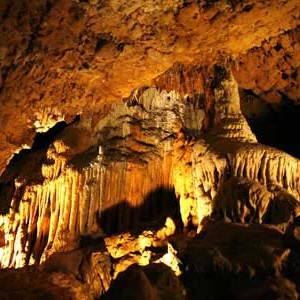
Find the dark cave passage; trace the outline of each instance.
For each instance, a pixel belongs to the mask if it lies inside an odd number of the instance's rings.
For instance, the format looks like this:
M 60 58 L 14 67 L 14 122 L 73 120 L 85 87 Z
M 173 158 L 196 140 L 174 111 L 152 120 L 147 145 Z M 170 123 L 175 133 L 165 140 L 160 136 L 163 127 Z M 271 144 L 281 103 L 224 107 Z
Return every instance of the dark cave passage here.
M 260 143 L 279 149 L 295 157 L 300 158 L 300 140 L 298 137 L 297 131 L 300 127 L 300 105 L 297 105 L 285 96 L 282 96 L 282 102 L 279 104 L 269 104 L 260 99 L 250 91 L 242 91 L 241 96 L 241 109 L 247 120 L 250 127 Z

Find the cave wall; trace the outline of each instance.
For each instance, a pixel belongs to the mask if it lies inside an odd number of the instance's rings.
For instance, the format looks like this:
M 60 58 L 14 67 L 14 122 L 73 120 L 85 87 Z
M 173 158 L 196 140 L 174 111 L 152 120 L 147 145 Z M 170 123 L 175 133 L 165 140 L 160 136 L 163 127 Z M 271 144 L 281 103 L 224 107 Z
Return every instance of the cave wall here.
M 275 187 L 299 199 L 299 160 L 274 148 L 258 143 L 256 138 L 241 111 L 238 86 L 229 66 L 219 64 L 205 71 L 211 75 L 208 85 L 205 81 L 193 98 L 189 96 L 181 97 L 178 92 L 161 90 L 154 88 L 144 88 L 122 103 L 114 105 L 110 112 L 94 128 L 94 135 L 89 137 L 94 144 L 86 150 L 85 122 L 78 121 L 66 127 L 54 140 L 35 152 L 30 151 L 16 155 L 1 178 L 2 193 L 8 195 L 5 202 L 7 210 L 1 218 L 1 229 L 4 239 L 2 246 L 2 267 L 23 267 L 24 265 L 43 262 L 54 253 L 73 250 L 79 247 L 81 238 L 85 236 L 102 236 L 146 228 L 160 228 L 167 217 L 175 218 L 185 227 L 193 226 L 200 231 L 206 219 L 213 213 L 245 223 L 249 219 L 263 224 Z M 225 194 L 241 185 L 250 195 L 245 198 L 227 198 L 222 196 L 222 186 L 231 178 L 245 178 L 246 182 L 232 181 Z M 209 91 L 199 96 L 204 90 L 204 86 L 209 86 Z M 28 159 L 34 171 L 29 170 Z M 181 67 L 179 73 L 185 72 Z
M 22 148 L 31 146 L 36 131 L 47 130 L 59 121 L 64 120 L 68 123 L 78 114 L 92 115 L 96 123 L 109 109 L 111 104 L 129 96 L 135 88 L 151 84 L 152 80 L 163 73 L 176 62 L 208 64 L 221 54 L 236 60 L 251 49 L 260 48 L 264 42 L 280 35 L 286 36 L 291 31 L 293 43 L 297 44 L 297 34 L 293 34 L 299 23 L 299 6 L 297 0 L 269 2 L 261 1 L 172 1 L 164 4 L 158 1 L 133 1 L 129 3 L 120 1 L 45 1 L 21 2 L 2 1 L 0 15 L 2 20 L 1 33 L 1 106 L 1 167 L 2 173 L 5 166 L 14 153 Z M 297 50 L 293 45 L 292 51 L 296 54 Z
M 170 269 L 159 267 L 176 287 L 175 297 L 193 299 L 199 295 L 198 279 L 205 293 L 214 294 L 205 283 L 207 273 L 217 277 L 217 284 L 227 297 L 231 295 L 221 282 L 222 276 L 229 273 L 229 280 L 253 280 L 260 284 L 257 293 L 264 293 L 263 280 L 272 293 L 288 291 L 296 300 L 300 286 L 297 277 L 297 263 L 300 184 L 299 143 L 294 133 L 299 117 L 299 24 L 300 6 L 297 0 L 273 1 L 155 1 L 74 1 L 53 0 L 5 2 L 0 3 L 1 35 L 0 54 L 0 268 L 22 268 L 14 274 L 26 274 L 34 266 L 37 273 L 36 284 L 55 294 L 58 290 L 51 287 L 61 281 L 74 299 L 86 297 L 93 299 L 113 288 L 104 297 L 111 297 L 126 276 L 113 281 L 133 263 L 146 268 L 128 268 L 128 273 L 142 280 L 141 289 L 145 289 L 156 299 L 169 299 L 171 289 L 167 291 L 151 277 L 156 268 L 150 263 L 165 263 Z M 259 253 L 261 260 L 251 257 L 251 251 Z M 233 293 L 237 299 L 249 299 L 237 296 L 240 287 Z M 261 237 L 264 242 L 257 246 L 254 242 Z M 232 255 L 239 248 L 242 256 Z M 181 277 L 180 284 L 174 274 Z M 148 297 L 147 292 L 140 297 Z

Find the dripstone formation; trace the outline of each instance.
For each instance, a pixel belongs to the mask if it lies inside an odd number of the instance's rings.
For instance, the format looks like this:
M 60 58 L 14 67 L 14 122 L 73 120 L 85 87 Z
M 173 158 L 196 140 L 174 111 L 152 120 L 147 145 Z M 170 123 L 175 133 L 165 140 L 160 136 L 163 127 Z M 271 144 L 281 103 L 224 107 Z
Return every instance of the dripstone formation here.
M 299 97 L 300 4 L 294 0 L 268 3 L 263 1 L 170 1 L 164 4 L 157 1 L 136 2 L 104 1 L 59 1 L 5 2 L 0 6 L 1 30 L 7 41 L 1 41 L 0 122 L 0 298 L 13 299 L 154 299 L 297 299 L 300 292 L 300 146 L 295 133 L 300 122 Z

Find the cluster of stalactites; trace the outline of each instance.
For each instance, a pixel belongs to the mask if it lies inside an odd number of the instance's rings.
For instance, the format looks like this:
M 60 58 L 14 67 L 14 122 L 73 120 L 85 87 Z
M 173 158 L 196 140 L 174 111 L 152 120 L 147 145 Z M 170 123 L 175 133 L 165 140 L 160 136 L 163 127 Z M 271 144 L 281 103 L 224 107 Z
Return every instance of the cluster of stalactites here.
M 114 144 L 113 134 L 123 136 L 123 125 L 120 129 L 120 133 L 116 132 L 116 128 L 112 126 L 110 136 L 113 142 L 99 147 L 100 154 L 84 167 L 76 167 L 68 163 L 64 153 L 68 150 L 61 140 L 55 141 L 49 148 L 46 155 L 46 162 L 42 164 L 41 171 L 44 178 L 42 184 L 27 185 L 20 199 L 12 199 L 11 210 L 4 218 L 0 228 L 5 234 L 5 245 L 0 245 L 2 254 L 1 267 L 21 267 L 27 264 L 43 261 L 54 252 L 71 250 L 77 247 L 82 235 L 89 235 L 94 236 L 103 235 L 100 219 L 103 212 L 109 217 L 105 219 L 107 232 L 118 231 L 123 227 L 130 228 L 130 223 L 136 216 L 131 212 L 136 208 L 140 207 L 149 194 L 159 188 L 172 189 L 171 177 L 172 167 L 172 158 L 170 154 L 170 140 L 162 141 L 158 140 L 172 134 L 176 122 L 180 122 L 181 106 L 176 101 L 176 93 L 159 93 L 153 89 L 146 92 L 138 102 L 144 107 L 138 106 L 139 114 L 148 116 L 142 127 L 149 125 L 155 133 L 160 127 L 167 129 L 161 134 L 154 138 L 148 137 L 148 131 L 142 128 L 137 131 L 136 126 L 131 125 L 132 119 L 128 121 L 128 140 L 132 144 L 125 150 L 133 152 L 132 158 L 126 159 L 131 153 L 127 151 L 122 158 L 112 156 L 113 151 L 109 151 L 109 146 L 113 150 L 119 146 Z M 116 110 L 122 115 L 123 112 L 134 114 L 135 110 L 125 105 L 123 109 Z M 168 114 L 163 114 L 160 101 L 168 101 Z M 161 204 L 157 201 L 149 206 L 149 213 L 156 211 Z M 145 156 L 145 160 L 135 160 L 137 152 Z M 114 120 L 108 120 L 102 127 L 110 128 Z M 157 112 L 151 120 L 151 109 Z M 111 116 L 121 122 L 119 116 Z M 121 141 L 121 147 L 125 144 Z
M 244 222 L 248 217 L 247 212 L 242 215 L 238 214 L 239 209 L 251 205 L 265 212 L 268 193 L 260 192 L 278 186 L 299 198 L 299 162 L 295 158 L 274 149 L 257 144 L 256 140 L 240 110 L 237 85 L 231 73 L 225 73 L 225 77 L 213 87 L 215 116 L 210 129 L 199 139 L 202 123 L 205 118 L 205 109 L 199 104 L 201 99 L 194 99 L 185 104 L 176 92 L 159 91 L 154 88 L 145 89 L 140 95 L 136 94 L 128 101 L 114 107 L 112 113 L 99 121 L 95 127 L 99 153 L 83 167 L 71 165 L 64 156 L 67 146 L 60 140 L 55 141 L 49 148 L 47 154 L 47 162 L 42 165 L 41 169 L 44 180 L 42 184 L 27 186 L 20 199 L 12 199 L 10 213 L 0 219 L 0 227 L 5 234 L 5 245 L 0 244 L 1 267 L 21 267 L 27 264 L 43 261 L 54 252 L 71 250 L 78 246 L 80 238 L 83 235 L 103 236 L 103 226 L 99 220 L 105 215 L 105 232 L 112 232 L 124 228 L 129 229 L 137 219 L 137 214 L 155 212 L 160 203 L 147 204 L 145 210 L 135 210 L 142 206 L 152 192 L 159 188 L 174 189 L 179 200 L 181 216 L 184 226 L 195 225 L 200 230 L 204 219 L 212 214 L 214 199 L 218 199 L 219 211 L 226 215 L 228 207 L 238 212 L 230 217 Z M 250 195 L 242 204 L 229 197 L 226 188 L 226 180 L 230 182 L 229 187 L 239 183 L 230 181 L 230 177 L 245 178 L 244 187 L 256 196 L 252 199 Z M 196 134 L 188 139 L 186 133 Z M 262 216 L 258 214 L 258 222 L 262 222 Z
M 189 163 L 190 167 L 185 172 L 187 180 L 182 186 L 179 191 L 181 198 L 181 213 L 184 225 L 188 225 L 190 219 L 194 219 L 193 224 L 198 224 L 198 229 L 201 229 L 201 223 L 213 210 L 213 202 L 218 203 L 219 209 L 226 219 L 226 209 L 231 210 L 231 220 L 263 222 L 262 216 L 267 212 L 274 187 L 285 190 L 299 200 L 300 184 L 300 172 L 299 161 L 293 157 L 283 152 L 257 143 L 257 141 L 240 109 L 240 102 L 237 84 L 230 71 L 222 67 L 217 69 L 220 74 L 219 81 L 213 82 L 212 86 L 214 97 L 214 116 L 213 125 L 204 136 L 191 146 Z M 246 193 L 236 196 L 233 192 L 241 183 L 233 179 L 238 178 L 245 186 Z
M 1 247 L 3 256 L 1 262 L 1 267 L 21 267 L 25 265 L 43 261 L 54 252 L 71 250 L 77 247 L 81 236 L 88 235 L 95 237 L 103 234 L 99 220 L 104 210 L 108 216 L 104 225 L 107 231 L 119 230 L 124 226 L 129 229 L 132 224 L 127 224 L 132 216 L 126 214 L 131 210 L 138 209 L 149 194 L 158 187 L 171 188 L 170 181 L 170 174 L 172 166 L 170 159 L 166 158 L 162 161 L 149 163 L 146 168 L 147 177 L 145 177 L 145 168 L 133 163 L 123 162 L 112 162 L 106 167 L 101 163 L 101 159 L 97 159 L 87 167 L 79 170 L 69 167 L 63 170 L 62 174 L 53 180 L 45 179 L 44 183 L 40 185 L 27 186 L 22 198 L 15 201 L 19 201 L 18 209 L 11 209 L 10 213 L 2 219 L 6 243 L 5 247 Z M 149 207 L 149 213 L 157 210 L 155 206 L 162 206 L 158 201 Z M 123 207 L 128 207 L 127 211 L 121 211 Z M 123 206 L 125 200 L 127 205 Z M 114 211 L 118 208 L 119 212 Z M 118 229 L 115 224 L 119 225 Z
M 1 262 L 1 267 L 21 267 L 29 263 L 42 261 L 53 252 L 72 249 L 77 246 L 79 236 L 90 233 L 96 233 L 99 229 L 97 223 L 98 215 L 101 209 L 101 185 L 104 169 L 100 164 L 94 164 L 90 168 L 84 169 L 80 172 L 71 168 L 65 169 L 64 174 L 55 179 L 46 181 L 41 185 L 27 186 L 22 198 L 18 199 L 19 203 L 18 210 L 12 210 L 4 219 L 6 245 L 3 250 L 3 256 Z
M 230 154 L 229 158 L 232 170 L 234 176 L 248 178 L 255 181 L 259 181 L 271 190 L 272 190 L 273 186 L 278 186 L 285 189 L 299 198 L 300 186 L 300 165 L 299 160 L 285 153 L 269 147 L 256 144 L 258 145 L 245 145 L 238 150 L 234 155 Z

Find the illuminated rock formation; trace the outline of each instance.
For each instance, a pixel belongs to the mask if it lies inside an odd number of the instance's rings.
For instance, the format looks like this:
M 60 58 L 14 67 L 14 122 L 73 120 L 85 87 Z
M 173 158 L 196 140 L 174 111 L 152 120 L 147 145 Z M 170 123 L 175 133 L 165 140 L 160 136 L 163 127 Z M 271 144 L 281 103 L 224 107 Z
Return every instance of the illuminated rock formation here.
M 214 76 L 211 82 L 211 90 L 214 106 L 214 115 L 207 116 L 208 112 L 198 106 L 194 111 L 202 111 L 203 119 L 187 117 L 190 108 L 185 106 L 187 99 L 174 92 L 159 91 L 154 88 L 148 88 L 132 96 L 127 102 L 116 105 L 108 115 L 95 125 L 95 134 L 89 139 L 97 143 L 83 151 L 80 141 L 75 141 L 82 136 L 74 134 L 74 141 L 70 137 L 70 133 L 82 130 L 79 124 L 70 125 L 43 153 L 45 157 L 38 162 L 41 175 L 34 184 L 21 174 L 9 173 L 10 167 L 5 175 L 4 180 L 13 185 L 13 190 L 10 207 L 7 215 L 2 217 L 2 230 L 5 234 L 5 241 L 2 250 L 2 266 L 20 267 L 47 259 L 51 254 L 60 251 L 69 251 L 78 247 L 81 236 L 103 236 L 107 234 L 134 229 L 152 220 L 163 222 L 168 215 L 176 216 L 176 206 L 180 207 L 181 219 L 185 227 L 192 224 L 200 229 L 203 220 L 212 213 L 214 196 L 218 212 L 236 222 L 255 221 L 262 224 L 262 218 L 267 212 L 271 196 L 267 189 L 276 185 L 299 197 L 299 164 L 298 160 L 286 154 L 258 143 L 240 110 L 240 102 L 236 82 L 229 71 L 220 65 L 213 68 Z M 187 142 L 186 130 L 191 133 L 195 132 L 199 135 L 204 132 L 201 137 L 191 136 L 191 141 Z M 213 119 L 208 121 L 211 125 L 204 130 L 204 121 L 207 117 Z M 171 191 L 164 200 L 163 190 Z M 233 180 L 232 176 L 242 179 Z M 157 189 L 157 194 L 150 196 Z M 170 198 L 174 189 L 174 197 Z
M 0 207 L 0 270 L 0 281 L 17 280 L 24 275 L 28 280 L 19 284 L 34 300 L 36 286 L 51 298 L 94 299 L 115 299 L 119 293 L 140 299 L 195 299 L 202 297 L 210 299 L 260 299 L 269 295 L 275 299 L 297 299 L 300 288 L 300 221 L 300 146 L 292 132 L 300 125 L 299 92 L 300 6 L 297 0 L 275 1 L 180 1 L 77 1 L 49 0 L 12 2 L 4 0 L 0 7 L 1 32 L 0 51 Z M 9 286 L 0 297 L 22 297 Z M 31 274 L 38 274 L 30 288 Z M 137 283 L 141 285 L 136 290 L 131 287 Z

